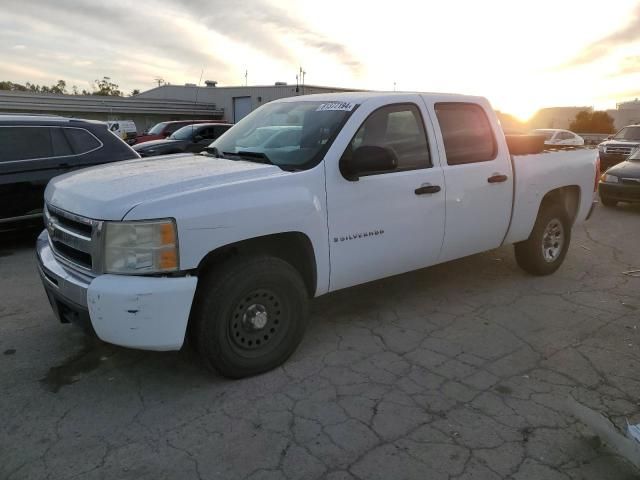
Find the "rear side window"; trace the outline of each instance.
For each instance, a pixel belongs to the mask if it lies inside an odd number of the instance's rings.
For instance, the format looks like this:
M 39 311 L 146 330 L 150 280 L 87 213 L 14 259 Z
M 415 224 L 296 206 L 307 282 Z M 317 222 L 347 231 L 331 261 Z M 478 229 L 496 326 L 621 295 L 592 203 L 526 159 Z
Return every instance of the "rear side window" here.
M 45 127 L 0 127 L 0 162 L 44 158 L 50 157 L 54 156 L 50 132 L 50 129 Z
M 365 121 L 357 132 L 350 145 L 350 151 L 354 151 L 361 146 L 380 146 L 389 148 L 397 154 L 398 162 L 397 171 L 431 167 L 427 140 L 421 114 L 416 106 L 412 104 L 398 104 L 380 108 L 372 113 Z
M 91 134 L 86 130 L 78 128 L 64 128 L 64 133 L 69 143 L 74 154 L 79 155 L 95 150 L 101 146 L 100 142 Z
M 497 146 L 491 126 L 485 112 L 479 105 L 468 103 L 436 103 L 435 110 L 443 138 L 448 165 L 455 165 L 489 161 L 493 160 L 497 154 Z

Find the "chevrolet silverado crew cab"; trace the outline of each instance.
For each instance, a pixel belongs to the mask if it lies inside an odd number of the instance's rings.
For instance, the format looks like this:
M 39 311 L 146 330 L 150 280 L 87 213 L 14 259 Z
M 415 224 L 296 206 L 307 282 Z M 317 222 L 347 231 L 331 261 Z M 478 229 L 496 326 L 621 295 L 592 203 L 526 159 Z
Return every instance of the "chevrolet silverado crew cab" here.
M 184 154 L 135 160 L 89 169 L 55 178 L 46 189 L 46 229 L 37 240 L 37 253 L 42 281 L 54 311 L 62 322 L 84 321 L 106 342 L 133 348 L 177 351 L 188 336 L 207 366 L 229 377 L 243 377 L 272 369 L 286 360 L 300 342 L 307 325 L 309 298 L 513 243 L 518 264 L 533 275 L 549 275 L 561 265 L 569 247 L 572 225 L 585 220 L 591 211 L 599 174 L 596 149 L 512 156 L 493 109 L 484 98 L 460 95 L 385 93 L 342 93 L 289 98 L 271 102 L 252 112 L 209 146 L 203 154 Z M 276 142 L 254 140 L 255 132 L 268 132 L 271 138 L 279 128 L 287 134 Z

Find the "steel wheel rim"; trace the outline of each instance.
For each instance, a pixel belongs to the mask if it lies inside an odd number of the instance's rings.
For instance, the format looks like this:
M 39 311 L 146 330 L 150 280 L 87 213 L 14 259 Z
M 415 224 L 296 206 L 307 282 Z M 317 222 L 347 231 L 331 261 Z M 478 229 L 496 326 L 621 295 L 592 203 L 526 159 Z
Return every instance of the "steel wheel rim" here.
M 282 299 L 274 292 L 267 289 L 255 289 L 240 297 L 228 321 L 228 334 L 231 345 L 237 353 L 247 357 L 261 356 L 275 348 L 286 333 L 289 323 L 284 313 Z
M 554 217 L 546 226 L 542 238 L 542 252 L 544 260 L 548 263 L 551 263 L 555 261 L 559 258 L 563 248 L 565 240 L 564 228 L 562 222 Z

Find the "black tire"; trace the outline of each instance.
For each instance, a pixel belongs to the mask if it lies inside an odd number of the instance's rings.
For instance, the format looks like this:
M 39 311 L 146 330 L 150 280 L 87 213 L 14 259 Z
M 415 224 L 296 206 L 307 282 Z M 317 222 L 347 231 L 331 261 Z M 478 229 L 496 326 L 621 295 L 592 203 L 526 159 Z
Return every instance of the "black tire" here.
M 199 354 L 206 366 L 229 378 L 241 378 L 258 374 L 272 369 L 284 363 L 298 346 L 307 327 L 309 296 L 302 277 L 293 266 L 281 259 L 267 256 L 236 257 L 206 274 L 200 280 L 192 317 L 192 339 Z
M 515 244 L 515 255 L 518 265 L 528 273 L 539 276 L 548 275 L 556 271 L 564 261 L 571 240 L 571 221 L 564 207 L 555 203 L 542 206 L 528 240 Z M 558 231 L 561 236 L 556 236 Z
M 602 205 L 608 208 L 614 208 L 616 207 L 618 202 L 607 197 L 601 195 L 600 198 Z

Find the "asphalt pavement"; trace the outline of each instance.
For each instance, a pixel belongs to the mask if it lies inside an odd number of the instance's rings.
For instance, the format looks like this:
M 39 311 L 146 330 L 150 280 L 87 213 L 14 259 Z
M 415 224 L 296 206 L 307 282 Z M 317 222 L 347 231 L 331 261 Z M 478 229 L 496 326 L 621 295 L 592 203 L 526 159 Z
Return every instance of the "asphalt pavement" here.
M 92 341 L 75 328 L 55 321 L 38 278 L 33 251 L 34 236 L 1 241 L 0 253 L 0 479 L 14 479 L 332 479 L 637 479 L 639 472 L 609 449 L 602 439 L 568 413 L 567 398 L 605 414 L 618 426 L 640 422 L 640 278 L 628 271 L 640 269 L 640 206 L 621 206 L 615 209 L 597 208 L 591 221 L 576 227 L 566 262 L 556 274 L 542 278 L 529 276 L 516 267 L 511 246 L 328 295 L 314 301 L 312 324 L 298 351 L 282 368 L 248 380 L 230 381 L 204 370 L 191 350 L 163 353 L 128 350 Z

